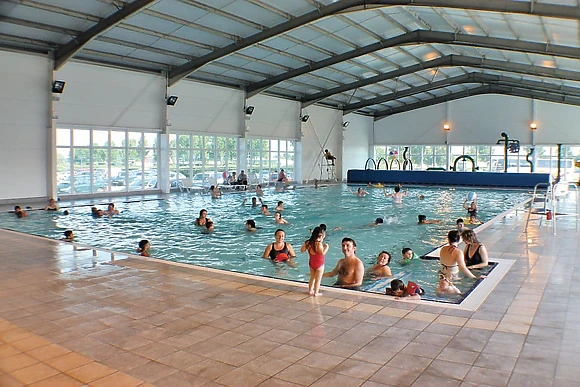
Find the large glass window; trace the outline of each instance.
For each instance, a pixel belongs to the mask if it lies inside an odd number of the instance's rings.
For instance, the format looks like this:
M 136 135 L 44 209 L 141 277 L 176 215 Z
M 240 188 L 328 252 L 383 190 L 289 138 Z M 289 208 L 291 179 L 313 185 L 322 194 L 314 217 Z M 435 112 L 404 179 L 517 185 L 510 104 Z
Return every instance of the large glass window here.
M 205 186 L 209 184 L 222 183 L 233 172 L 237 170 L 237 138 L 233 137 L 207 135 L 181 134 L 171 134 L 169 137 L 170 159 L 170 177 L 172 181 L 188 179 L 195 185 Z
M 409 146 L 410 156 L 415 170 L 424 170 L 435 167 L 445 167 L 447 154 L 447 148 L 449 148 L 450 168 L 455 165 L 457 171 L 472 171 L 472 163 L 469 158 L 473 159 L 478 170 L 482 172 L 504 172 L 504 145 L 453 145 L 448 147 L 444 146 Z M 530 173 L 533 164 L 535 173 L 549 173 L 553 181 L 558 176 L 558 147 L 537 145 L 534 154 L 529 157 L 532 164 L 525 159 L 530 150 L 530 146 L 521 146 L 518 152 L 508 152 L 507 167 L 507 172 L 522 173 Z M 565 181 L 572 182 L 577 182 L 580 174 L 580 146 L 570 145 L 563 145 L 561 150 L 560 173 L 560 178 Z M 381 158 L 385 158 L 393 169 L 398 169 L 399 161 L 402 165 L 402 153 L 405 147 L 399 146 L 375 146 L 375 161 L 378 162 Z M 384 163 L 380 162 L 379 168 L 384 170 Z
M 288 179 L 293 180 L 295 175 L 295 141 L 290 140 L 247 139 L 248 163 L 248 174 L 250 180 L 262 182 L 276 181 L 280 169 L 284 169 Z
M 127 191 L 156 188 L 156 183 L 158 156 L 158 133 L 135 131 L 124 131 L 101 129 L 79 129 L 57 128 L 56 132 L 57 150 L 57 191 L 59 195 L 76 194 L 89 194 L 98 192 L 117 191 Z

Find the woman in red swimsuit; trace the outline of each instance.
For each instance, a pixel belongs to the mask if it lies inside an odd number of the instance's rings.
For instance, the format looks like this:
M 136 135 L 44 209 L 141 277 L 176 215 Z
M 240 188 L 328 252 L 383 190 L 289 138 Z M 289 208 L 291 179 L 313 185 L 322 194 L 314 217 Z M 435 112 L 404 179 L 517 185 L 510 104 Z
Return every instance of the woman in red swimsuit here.
M 324 231 L 319 227 L 315 227 L 310 238 L 306 241 L 304 243 L 300 250 L 302 252 L 308 251 L 309 255 L 310 281 L 309 279 L 309 294 L 312 296 L 318 296 L 322 294 L 319 291 L 322 277 L 324 270 L 324 257 L 329 248 L 328 244 L 323 242 L 325 235 Z

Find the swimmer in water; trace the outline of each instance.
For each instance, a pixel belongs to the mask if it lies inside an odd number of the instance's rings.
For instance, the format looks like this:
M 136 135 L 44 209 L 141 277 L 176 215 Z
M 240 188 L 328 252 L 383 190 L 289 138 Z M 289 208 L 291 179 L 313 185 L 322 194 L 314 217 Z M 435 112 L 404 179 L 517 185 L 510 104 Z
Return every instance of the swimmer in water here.
M 347 187 L 350 193 L 357 196 L 362 197 L 366 196 L 368 193 L 368 192 L 364 190 L 360 187 L 358 188 L 356 192 L 354 192 L 349 188 L 351 187 Z
M 67 230 L 62 234 L 64 234 L 64 238 L 61 238 L 61 241 L 72 242 L 74 242 L 74 234 L 72 230 Z
M 256 227 L 256 224 L 254 220 L 252 219 L 248 219 L 245 224 L 246 230 L 246 231 L 251 232 L 256 232 L 258 229 L 258 227 Z
M 368 273 L 372 278 L 376 279 L 388 277 L 391 277 L 392 275 L 390 267 L 388 266 L 391 260 L 391 254 L 386 251 L 381 251 L 377 257 L 376 263 L 370 268 Z
M 58 205 L 56 203 L 55 199 L 51 198 L 49 201 L 49 204 L 42 210 L 49 211 L 58 211 L 59 209 Z
M 426 216 L 424 215 L 418 215 L 418 225 L 431 224 L 440 224 L 444 221 L 440 220 L 428 220 Z
M 256 195 L 259 196 L 263 196 L 264 194 L 264 193 L 260 184 L 259 183 L 256 187 Z
M 394 189 L 394 192 L 390 194 L 387 194 L 385 189 L 383 187 L 383 190 L 385 197 L 391 197 L 393 201 L 393 203 L 400 204 L 404 201 L 401 200 L 408 195 L 408 191 L 402 192 L 401 193 L 401 188 L 398 184 Z
M 282 218 L 282 215 L 280 211 L 276 211 L 274 215 L 274 219 L 277 225 L 278 224 L 289 224 L 287 223 L 289 222 Z
M 142 256 L 149 257 L 150 255 L 148 252 L 151 246 L 149 241 L 147 240 L 141 240 L 138 245 L 137 252 L 138 253 Z

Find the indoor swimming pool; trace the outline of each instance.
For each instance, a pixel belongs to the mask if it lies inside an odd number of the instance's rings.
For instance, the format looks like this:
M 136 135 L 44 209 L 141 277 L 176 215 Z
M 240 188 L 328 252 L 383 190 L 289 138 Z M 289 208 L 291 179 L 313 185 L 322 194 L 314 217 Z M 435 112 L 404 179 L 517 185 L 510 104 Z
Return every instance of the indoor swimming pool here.
M 278 192 L 272 189 L 266 190 L 263 199 L 272 215 L 279 199 L 284 202 L 283 217 L 290 223 L 286 225 L 276 224 L 273 216 L 263 216 L 259 207 L 249 205 L 255 193 L 239 191 L 229 193 L 218 199 L 185 193 L 171 194 L 165 199 L 143 200 L 115 203 L 121 214 L 113 217 L 93 218 L 89 206 L 69 207 L 70 215 L 60 212 L 30 211 L 26 218 L 20 219 L 9 213 L 0 214 L 1 227 L 12 230 L 55 239 L 61 239 L 66 229 L 74 230 L 76 243 L 127 253 L 135 253 L 139 241 L 147 238 L 152 244 L 151 257 L 172 261 L 261 276 L 304 282 L 309 279 L 308 254 L 299 252 L 299 248 L 315 226 L 323 222 L 329 227 L 326 241 L 331 246 L 326 258 L 325 271 L 330 271 L 343 256 L 341 252 L 341 238 L 348 236 L 357 242 L 356 254 L 368 268 L 374 263 L 379 252 L 385 250 L 392 254 L 391 267 L 394 277 L 417 282 L 425 288 L 425 299 L 437 300 L 435 293 L 438 278 L 439 262 L 431 260 L 416 260 L 404 266 L 399 263 L 402 247 L 411 247 L 417 255 L 424 255 L 445 242 L 447 232 L 455 227 L 456 218 L 469 219 L 461 204 L 472 189 L 410 187 L 402 204 L 396 204 L 378 188 L 367 187 L 368 195 L 361 198 L 350 193 L 346 184 L 317 188 L 307 188 Z M 480 220 L 487 221 L 530 198 L 530 192 L 486 189 L 477 191 Z M 261 257 L 266 246 L 274 241 L 274 231 L 282 227 L 286 232 L 286 241 L 292 244 L 297 254 L 295 267 L 284 263 L 274 263 Z M 207 209 L 208 215 L 215 223 L 215 231 L 208 234 L 193 223 L 201 209 Z M 367 278 L 363 287 L 371 291 L 384 292 L 385 281 L 380 285 Z M 417 225 L 417 216 L 421 214 L 432 220 L 442 220 L 441 224 Z M 257 232 L 247 232 L 244 226 L 246 219 L 254 219 L 259 228 Z M 464 279 L 457 284 L 466 293 L 473 287 L 474 281 Z M 384 218 L 384 223 L 378 227 L 371 224 L 378 217 Z M 332 285 L 336 278 L 323 278 L 323 285 Z M 439 300 L 455 302 L 462 297 L 446 298 Z M 106 209 L 106 203 L 95 202 L 99 208 Z M 388 187 L 386 192 L 392 192 L 392 187 Z M 244 206 L 244 198 L 249 198 Z

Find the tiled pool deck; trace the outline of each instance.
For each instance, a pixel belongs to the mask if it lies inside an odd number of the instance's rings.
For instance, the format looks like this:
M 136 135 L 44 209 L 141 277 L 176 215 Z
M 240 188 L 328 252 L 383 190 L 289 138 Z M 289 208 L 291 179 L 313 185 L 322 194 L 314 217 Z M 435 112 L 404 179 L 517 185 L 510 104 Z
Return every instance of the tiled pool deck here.
M 479 233 L 492 257 L 516 261 L 479 309 L 471 311 L 328 290 L 319 298 L 308 297 L 303 286 L 244 277 L 134 258 L 111 261 L 110 253 L 75 250 L 69 245 L 0 230 L 0 386 L 173 386 L 484 386 L 578 386 L 580 346 L 580 264 L 575 262 L 580 243 L 571 218 L 558 220 L 558 235 L 554 236 L 544 226 L 532 225 L 528 234 L 523 233 L 525 212 L 519 212 Z

